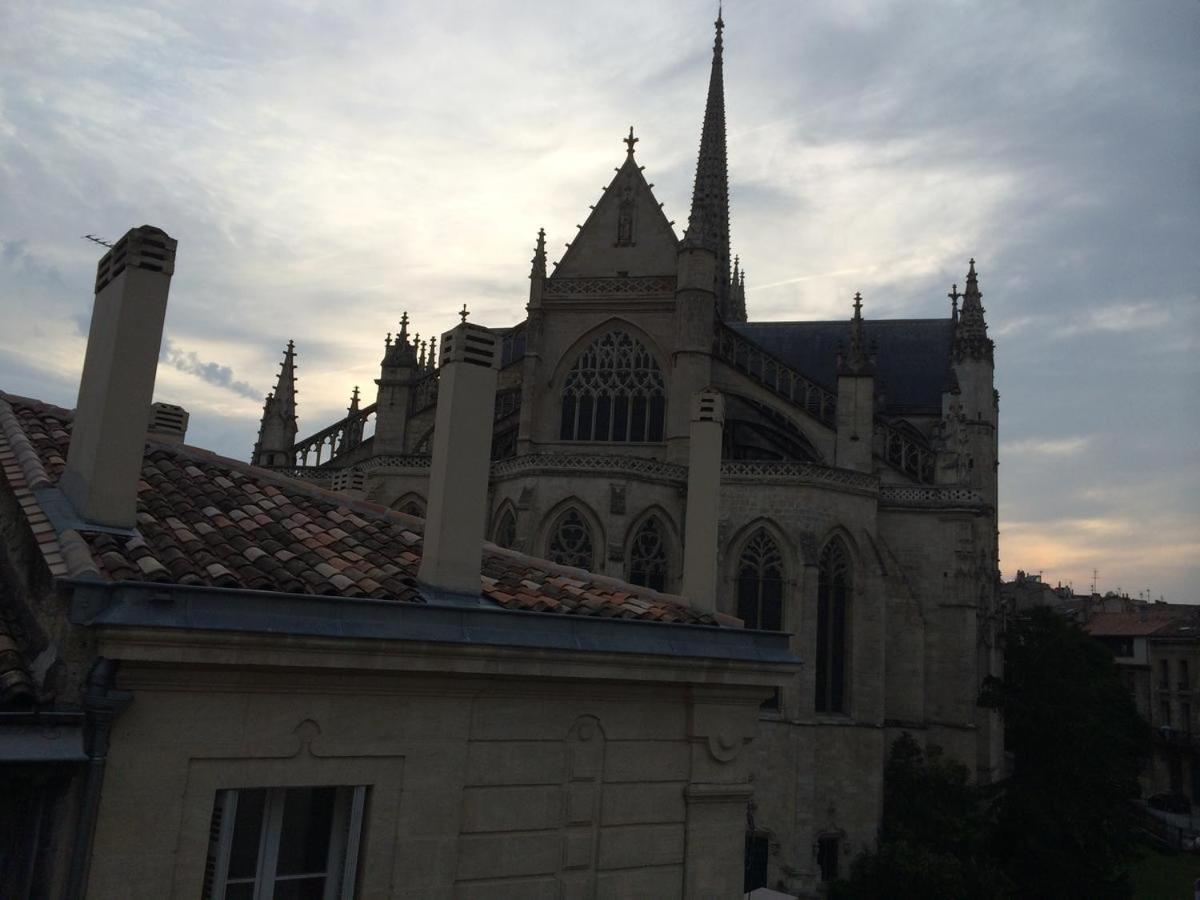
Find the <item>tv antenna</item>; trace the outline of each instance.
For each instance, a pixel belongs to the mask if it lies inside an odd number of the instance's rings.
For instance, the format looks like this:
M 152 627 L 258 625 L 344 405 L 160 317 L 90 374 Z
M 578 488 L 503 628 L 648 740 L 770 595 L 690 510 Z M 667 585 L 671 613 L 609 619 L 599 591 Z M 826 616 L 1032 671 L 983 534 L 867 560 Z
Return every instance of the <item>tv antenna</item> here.
M 87 234 L 81 237 L 95 243 L 106 247 L 110 249 L 114 246 L 112 243 L 99 238 L 91 234 Z
M 1097 591 L 1098 575 L 1098 570 L 1094 568 L 1092 575 L 1093 575 L 1091 589 L 1092 594 L 1095 594 Z

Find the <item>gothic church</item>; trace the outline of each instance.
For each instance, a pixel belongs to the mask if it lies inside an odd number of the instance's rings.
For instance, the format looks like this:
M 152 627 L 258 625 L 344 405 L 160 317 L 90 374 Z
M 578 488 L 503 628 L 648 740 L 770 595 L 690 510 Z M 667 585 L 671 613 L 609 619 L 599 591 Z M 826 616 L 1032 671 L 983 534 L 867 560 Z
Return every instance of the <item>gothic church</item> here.
M 623 163 L 559 262 L 548 270 L 544 232 L 538 235 L 524 322 L 495 332 L 503 345 L 494 411 L 488 535 L 493 543 L 688 599 L 709 589 L 717 610 L 753 628 L 787 632 L 804 667 L 791 685 L 763 705 L 754 744 L 756 792 L 748 814 L 748 859 L 758 883 L 802 893 L 846 871 L 852 855 L 875 842 L 887 748 L 903 730 L 942 747 L 988 780 L 999 774 L 1003 743 L 998 720 L 975 704 L 981 680 L 998 672 L 997 395 L 993 385 L 993 355 L 973 259 L 946 318 L 873 320 L 857 295 L 846 321 L 756 322 L 748 319 L 744 275 L 731 253 L 722 58 L 722 21 L 718 19 L 689 220 L 682 238 L 676 235 L 637 162 L 632 128 Z M 386 339 L 374 402 L 362 405 L 355 387 L 347 417 L 298 440 L 293 345 L 288 345 L 276 389 L 267 398 L 253 462 L 422 516 L 426 498 L 439 375 L 437 342 L 411 338 L 406 314 L 396 337 Z M 698 407 L 707 397 L 707 419 L 719 425 L 719 479 L 689 485 Z M 702 501 L 714 507 L 716 553 L 689 545 L 692 514 Z

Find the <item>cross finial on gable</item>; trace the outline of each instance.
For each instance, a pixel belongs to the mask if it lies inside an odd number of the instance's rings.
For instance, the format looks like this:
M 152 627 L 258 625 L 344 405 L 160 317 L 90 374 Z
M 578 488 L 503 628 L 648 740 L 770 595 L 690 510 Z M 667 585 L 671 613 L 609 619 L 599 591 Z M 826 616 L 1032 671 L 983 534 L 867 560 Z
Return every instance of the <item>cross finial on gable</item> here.
M 466 304 L 464 303 L 462 308 L 459 313 L 459 315 L 463 324 L 467 323 L 467 319 L 469 312 Z
M 622 140 L 627 144 L 627 154 L 631 156 L 635 153 L 634 145 L 640 140 L 634 136 L 634 130 L 632 124 L 630 127 L 628 136 Z

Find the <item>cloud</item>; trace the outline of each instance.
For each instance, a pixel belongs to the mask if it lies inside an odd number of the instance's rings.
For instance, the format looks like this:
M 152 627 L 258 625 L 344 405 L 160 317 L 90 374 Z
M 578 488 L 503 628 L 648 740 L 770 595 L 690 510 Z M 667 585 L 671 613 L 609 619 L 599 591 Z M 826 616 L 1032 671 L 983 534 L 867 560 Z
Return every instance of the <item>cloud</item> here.
M 1012 454 L 1047 456 L 1056 457 L 1073 456 L 1080 453 L 1088 446 L 1090 439 L 1085 436 L 1059 438 L 1031 438 L 1003 443 L 1001 447 L 1002 458 Z
M 180 371 L 197 377 L 208 383 L 250 399 L 260 399 L 264 394 L 243 381 L 236 380 L 232 369 L 228 366 L 213 362 L 203 362 L 194 351 L 185 351 L 175 346 L 171 340 L 164 336 L 160 353 L 160 360 Z
M 377 377 L 383 338 L 406 308 L 426 336 L 451 327 L 464 300 L 482 324 L 511 324 L 523 318 L 532 239 L 544 224 L 553 261 L 625 155 L 620 139 L 635 124 L 638 159 L 678 230 L 687 219 L 710 57 L 713 17 L 685 0 L 578 5 L 444 4 L 413 18 L 401 5 L 310 5 L 286 17 L 261 0 L 222 7 L 171 0 L 147 5 L 117 0 L 100 10 L 54 3 L 0 5 L 0 285 L 0 379 L 68 406 L 74 401 L 98 248 L 78 238 L 86 231 L 112 238 L 146 221 L 180 240 L 167 326 L 189 349 L 170 345 L 159 386 L 192 409 L 192 433 L 237 456 L 252 444 L 259 393 L 288 337 L 302 350 L 302 427 L 315 432 L 343 410 L 351 387 Z M 947 316 L 947 291 L 976 256 L 995 347 L 1001 406 L 1001 521 L 1006 559 L 1034 549 L 1109 570 L 1157 559 L 1158 526 L 1129 530 L 1123 546 L 1107 546 L 1079 524 L 1039 525 L 1061 519 L 1171 522 L 1173 546 L 1199 540 L 1196 446 L 1200 446 L 1200 275 L 1195 262 L 1200 230 L 1194 150 L 1200 139 L 1193 9 L 1186 4 L 989 4 L 757 0 L 726 16 L 725 63 L 733 248 L 746 270 L 753 319 L 845 317 L 855 290 L 864 292 L 869 317 Z M 1179 597 L 1196 576 L 1164 562 L 1156 582 Z M 1094 489 L 1120 484 L 1120 500 Z

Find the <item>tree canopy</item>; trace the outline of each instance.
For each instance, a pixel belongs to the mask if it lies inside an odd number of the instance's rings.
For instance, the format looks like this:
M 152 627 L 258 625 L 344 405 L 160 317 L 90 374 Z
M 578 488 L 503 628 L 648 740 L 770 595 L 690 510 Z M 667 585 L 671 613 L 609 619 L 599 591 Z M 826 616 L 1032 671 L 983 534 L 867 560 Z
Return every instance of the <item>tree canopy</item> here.
M 974 786 L 965 764 L 946 758 L 935 745 L 924 748 L 907 732 L 894 742 L 886 765 L 883 812 L 877 850 L 862 853 L 852 866 L 850 878 L 836 886 L 834 896 L 844 898 L 1046 898 L 1129 898 L 1128 867 L 1136 851 L 1135 810 L 1139 775 L 1149 750 L 1149 730 L 1121 682 L 1110 652 L 1075 625 L 1043 607 L 1011 620 L 1006 635 L 1004 678 L 988 680 L 979 702 L 1003 715 L 1012 766 L 1007 778 L 995 785 Z

